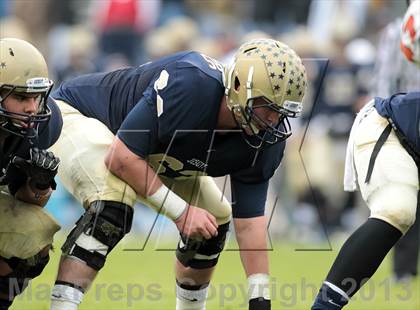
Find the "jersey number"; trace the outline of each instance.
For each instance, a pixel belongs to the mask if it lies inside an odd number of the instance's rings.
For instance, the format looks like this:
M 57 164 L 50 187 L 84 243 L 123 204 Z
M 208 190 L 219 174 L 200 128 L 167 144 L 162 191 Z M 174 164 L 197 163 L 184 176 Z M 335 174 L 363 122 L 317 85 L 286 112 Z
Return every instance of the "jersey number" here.
M 152 167 L 155 172 L 160 175 L 170 178 L 177 179 L 181 179 L 190 178 L 194 176 L 199 176 L 206 175 L 206 173 L 202 171 L 188 170 L 184 169 L 184 164 L 178 160 L 174 157 L 162 154 L 153 154 L 149 155 L 148 162 Z
M 223 72 L 223 66 L 220 62 L 215 59 L 204 54 L 200 54 L 206 61 L 211 69 L 218 70 L 222 72 Z

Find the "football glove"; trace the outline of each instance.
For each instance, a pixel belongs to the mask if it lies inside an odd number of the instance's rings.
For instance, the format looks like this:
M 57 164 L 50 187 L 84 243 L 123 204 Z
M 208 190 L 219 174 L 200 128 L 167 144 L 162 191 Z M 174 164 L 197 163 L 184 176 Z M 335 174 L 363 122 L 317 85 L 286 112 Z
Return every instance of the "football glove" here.
M 24 172 L 30 179 L 30 185 L 37 189 L 41 190 L 45 190 L 50 187 L 55 188 L 55 183 L 54 178 L 57 173 L 58 168 L 60 161 L 53 153 L 45 150 L 41 150 L 35 147 L 30 149 L 30 159 L 24 159 L 15 155 L 12 159 L 12 163 L 18 168 Z

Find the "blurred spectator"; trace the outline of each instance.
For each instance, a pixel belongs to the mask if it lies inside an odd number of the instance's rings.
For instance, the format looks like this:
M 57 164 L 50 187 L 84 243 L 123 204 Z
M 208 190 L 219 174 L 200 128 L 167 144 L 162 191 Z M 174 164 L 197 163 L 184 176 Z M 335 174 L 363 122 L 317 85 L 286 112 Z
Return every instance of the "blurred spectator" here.
M 161 0 L 160 12 L 159 16 L 158 23 L 159 26 L 166 23 L 169 20 L 178 16 L 183 16 L 188 15 L 187 13 L 187 9 L 185 3 L 188 0 L 163 0 L 162 2 Z M 202 2 L 204 1 L 199 1 Z
M 104 56 L 114 54 L 121 54 L 127 59 L 128 63 L 133 65 L 137 62 L 138 58 L 142 56 L 142 41 L 144 33 L 154 26 L 157 21 L 160 5 L 160 1 L 118 0 L 104 0 L 102 1 L 93 1 L 92 4 L 97 7 L 92 11 L 97 13 L 95 20 L 99 31 L 99 47 Z
M 23 21 L 18 18 L 14 16 L 7 16 L 9 17 L 2 18 L 0 21 L 0 37 L 5 38 L 5 37 L 9 37 L 18 38 L 26 41 L 31 42 L 30 37 Z
M 49 27 L 49 13 L 48 8 L 49 2 L 54 0 L 44 0 L 42 1 L 5 1 L 11 3 L 10 5 L 11 13 L 18 18 L 24 23 L 25 27 L 28 32 L 30 38 L 30 42 L 36 45 L 41 52 L 47 51 L 46 40 L 46 33 L 48 33 Z
M 372 96 L 388 97 L 393 94 L 399 92 L 404 92 L 418 90 L 420 86 L 420 70 L 415 64 L 408 61 L 401 52 L 399 47 L 400 35 L 402 27 L 402 18 L 399 17 L 386 26 L 382 31 L 380 35 L 380 40 L 377 49 L 375 68 L 375 78 L 371 80 L 373 81 L 371 91 Z
M 308 28 L 315 39 L 323 42 L 327 42 L 333 39 L 336 35 L 338 31 L 352 28 L 352 33 L 359 32 L 364 26 L 368 9 L 369 1 L 353 1 L 339 0 L 333 1 L 313 0 L 310 5 L 310 9 L 308 19 Z
M 55 79 L 58 86 L 63 81 L 82 74 L 92 73 L 98 70 L 94 62 L 97 55 L 96 37 L 87 29 L 83 26 L 79 25 L 80 26 L 74 26 L 67 28 L 66 37 L 66 42 L 64 42 L 67 58 L 67 62 L 63 62 L 63 54 L 61 53 L 55 55 L 60 58 L 61 66 L 55 67 L 56 71 L 55 73 L 56 77 Z
M 305 100 L 302 131 L 294 135 L 289 143 L 289 153 L 286 173 L 287 179 L 295 196 L 296 204 L 291 212 L 297 212 L 317 221 L 311 224 L 314 230 L 326 227 L 330 232 L 343 227 L 349 229 L 358 224 L 353 222 L 354 217 L 347 214 L 352 212 L 358 201 L 354 193 L 346 193 L 342 191 L 341 184 L 347 138 L 354 116 L 353 105 L 357 102 L 366 100 L 367 88 L 371 75 L 375 52 L 373 45 L 367 40 L 359 37 L 358 29 L 355 18 L 351 15 L 342 13 L 341 18 L 336 17 L 336 23 L 329 33 L 329 39 L 319 40 L 308 28 L 301 26 L 281 35 L 280 39 L 292 47 L 303 57 L 309 80 L 308 90 Z M 318 213 L 319 217 L 310 216 L 310 207 Z M 311 130 L 305 132 L 307 125 Z M 321 220 L 322 226 L 316 225 Z M 296 127 L 300 125 L 293 123 Z
M 254 1 L 253 16 L 255 22 L 265 25 L 272 25 L 270 28 L 274 26 L 288 30 L 289 30 L 296 25 L 306 23 L 309 14 L 310 0 L 299 0 L 301 1 L 287 0 L 280 1 L 274 0 L 260 0 L 258 1 Z
M 217 42 L 217 41 L 211 38 L 202 38 L 200 37 L 195 39 L 191 42 L 189 46 L 191 50 L 194 50 L 207 55 L 211 57 L 216 59 L 220 59 L 224 54 L 223 52 L 224 52 L 220 45 Z
M 73 25 L 79 23 L 80 19 L 84 19 L 86 16 L 81 16 L 86 10 L 88 6 L 88 1 L 68 0 L 55 0 L 51 1 L 48 1 L 48 5 L 47 8 L 49 13 L 48 16 L 49 17 L 47 22 L 49 23 L 50 27 L 54 27 L 56 25 Z
M 145 41 L 145 49 L 148 59 L 151 60 L 156 59 L 169 54 L 184 50 L 190 49 L 190 43 L 199 37 L 199 27 L 196 21 L 186 16 L 178 16 L 169 20 L 163 25 L 148 34 Z

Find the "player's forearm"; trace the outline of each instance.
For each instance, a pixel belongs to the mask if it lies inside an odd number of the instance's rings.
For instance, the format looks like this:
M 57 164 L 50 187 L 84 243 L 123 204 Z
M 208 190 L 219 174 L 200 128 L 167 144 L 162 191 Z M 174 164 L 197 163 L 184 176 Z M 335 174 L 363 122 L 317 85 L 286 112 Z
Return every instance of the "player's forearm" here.
M 157 175 L 147 163 L 147 162 L 141 159 L 138 159 L 129 163 L 129 165 L 119 165 L 116 170 L 114 165 L 109 166 L 111 172 L 123 180 L 135 190 L 138 195 L 146 199 L 154 209 L 158 212 L 166 215 L 173 220 L 178 219 L 185 209 L 188 204 L 165 186 Z
M 105 164 L 110 171 L 111 172 L 132 187 L 137 194 L 143 197 L 153 194 L 161 187 L 162 182 L 145 160 L 141 158 L 137 155 L 130 151 L 124 143 L 116 137 L 108 152 L 108 153 L 105 159 Z
M 18 191 L 15 194 L 15 198 L 17 199 L 28 203 L 37 205 L 41 207 L 44 207 L 50 198 L 52 191 L 51 187 L 45 190 L 41 190 L 37 189 L 32 186 L 31 186 L 29 181 L 27 181 L 24 185 L 20 187 Z
M 166 187 L 146 161 L 130 151 L 117 137 L 105 159 L 105 164 L 111 172 L 132 187 L 135 192 L 140 196 L 146 199 L 155 210 L 166 215 L 173 220 L 178 219 L 185 210 L 187 206 L 186 202 Z
M 146 197 L 153 194 L 162 186 L 162 182 L 145 160 L 138 158 L 138 159 L 117 163 L 114 161 L 108 166 L 109 170 L 115 175 L 124 181 L 133 188 L 136 193 L 142 197 Z

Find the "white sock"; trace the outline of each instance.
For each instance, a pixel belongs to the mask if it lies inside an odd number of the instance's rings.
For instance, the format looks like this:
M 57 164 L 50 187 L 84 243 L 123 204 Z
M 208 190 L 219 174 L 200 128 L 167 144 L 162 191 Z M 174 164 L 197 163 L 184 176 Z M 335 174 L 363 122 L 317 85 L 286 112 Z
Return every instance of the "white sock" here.
M 253 274 L 248 277 L 248 288 L 249 300 L 257 298 L 262 297 L 267 300 L 270 300 L 270 282 L 269 275 L 267 274 L 260 273 L 256 274 Z
M 50 310 L 77 310 L 78 306 L 81 302 L 84 294 L 78 289 L 67 285 L 59 284 L 55 284 L 55 285 L 52 291 L 51 298 L 51 305 Z
M 186 289 L 181 287 L 177 281 L 176 288 L 176 310 L 206 310 L 206 302 L 208 291 L 208 285 L 205 285 L 205 287 L 193 290 Z

